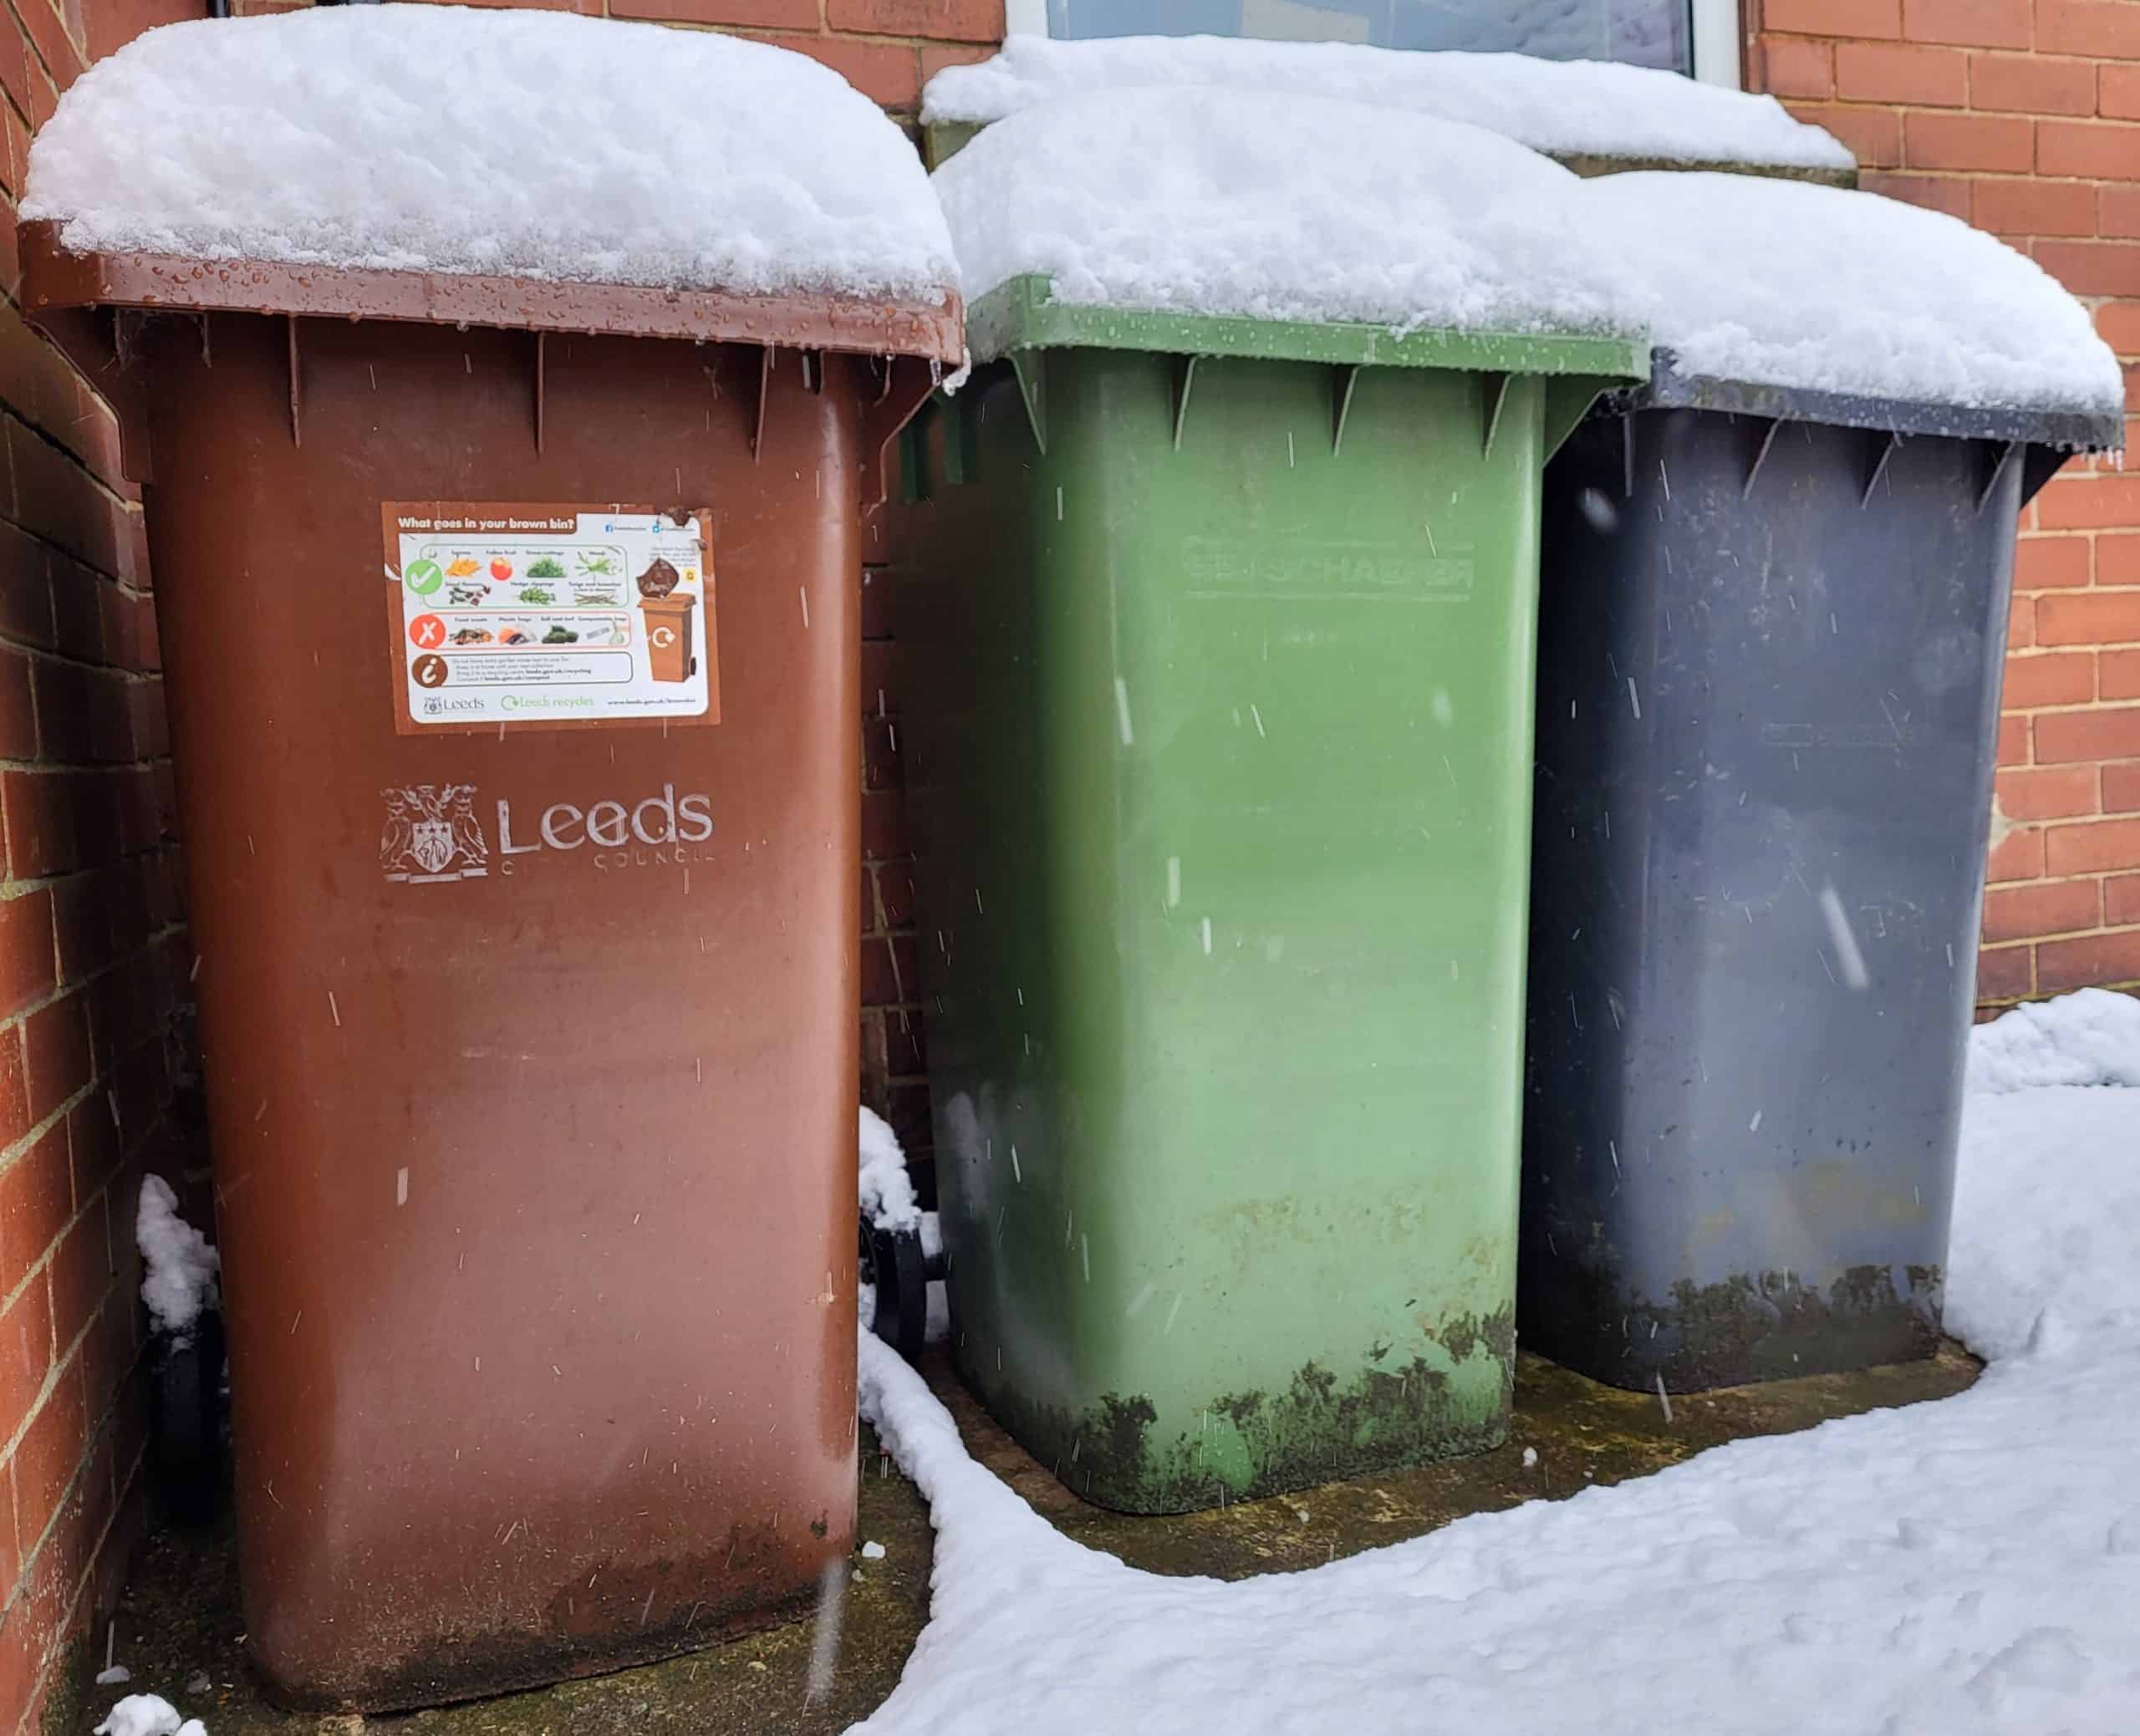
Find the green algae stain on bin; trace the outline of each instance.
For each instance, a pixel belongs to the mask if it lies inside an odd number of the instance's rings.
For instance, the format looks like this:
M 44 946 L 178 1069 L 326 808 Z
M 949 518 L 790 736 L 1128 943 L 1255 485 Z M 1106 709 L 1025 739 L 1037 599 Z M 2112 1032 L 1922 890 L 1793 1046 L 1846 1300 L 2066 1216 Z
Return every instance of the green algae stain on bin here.
M 1449 1335 L 1468 1347 L 1455 1358 L 1419 1356 L 1403 1366 L 1368 1367 L 1346 1382 L 1314 1362 L 1302 1365 L 1280 1390 L 1226 1392 L 1164 1427 L 1150 1397 L 1108 1393 L 1081 1415 L 1022 1403 L 1015 1390 L 979 1381 L 986 1400 L 1028 1444 L 1073 1492 L 1096 1505 L 1125 1513 L 1159 1515 L 1189 1512 L 1491 1448 L 1505 1439 L 1513 1377 L 1511 1319 L 1506 1311 L 1484 1323 L 1465 1316 Z

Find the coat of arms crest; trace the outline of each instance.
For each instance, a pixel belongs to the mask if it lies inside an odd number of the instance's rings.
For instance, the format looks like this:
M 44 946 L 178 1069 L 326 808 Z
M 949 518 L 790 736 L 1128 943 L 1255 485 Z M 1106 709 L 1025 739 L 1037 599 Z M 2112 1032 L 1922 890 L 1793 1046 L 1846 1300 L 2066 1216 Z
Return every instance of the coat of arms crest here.
M 487 874 L 488 845 L 471 808 L 474 785 L 423 785 L 381 792 L 388 809 L 380 845 L 380 867 L 388 880 L 416 883 L 481 877 Z

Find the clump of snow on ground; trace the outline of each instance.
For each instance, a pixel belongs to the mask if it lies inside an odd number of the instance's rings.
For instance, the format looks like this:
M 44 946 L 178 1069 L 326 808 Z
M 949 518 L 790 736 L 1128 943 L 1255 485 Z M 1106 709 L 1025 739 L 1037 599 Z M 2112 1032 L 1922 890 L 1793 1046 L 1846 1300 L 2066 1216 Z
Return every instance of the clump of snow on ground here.
M 1506 139 L 1471 126 L 1329 98 L 1271 94 L 1249 101 L 1225 89 L 1140 89 L 1082 94 L 1019 113 L 985 131 L 935 175 L 972 301 L 1020 274 L 1046 274 L 1062 303 L 1211 314 L 1512 332 L 1642 329 L 1579 201 L 1575 176 Z
M 66 247 L 737 291 L 940 299 L 957 281 L 947 236 L 913 148 L 891 120 L 836 74 L 805 56 L 732 36 L 541 11 L 362 5 L 176 23 L 148 32 L 94 66 L 69 88 L 33 145 L 23 216 L 60 220 Z
M 96 1727 L 95 1736 L 208 1736 L 205 1724 L 196 1718 L 181 1721 L 180 1713 L 167 1701 L 154 1693 L 127 1696 L 115 1703 L 104 1722 Z
M 181 1342 L 189 1338 L 201 1311 L 217 1300 L 220 1256 L 201 1233 L 179 1216 L 176 1193 L 164 1179 L 152 1175 L 143 1179 L 137 1212 L 136 1238 L 146 1269 L 140 1294 L 157 1328 Z
M 921 1214 L 900 1143 L 889 1123 L 865 1106 L 859 1110 L 859 1203 L 861 1213 L 878 1229 L 919 1230 Z
M 1231 1583 L 1147 1575 L 1063 1537 L 965 1451 L 950 1418 L 913 1371 L 865 1335 L 860 1347 L 864 1413 L 930 1500 L 937 1535 L 930 1621 L 896 1693 L 862 1728 L 869 1732 L 1082 1736 L 1103 1728 L 1154 1736 L 1439 1728 L 1647 1736 L 1664 1727 L 1715 1733 L 2128 1733 L 2140 1726 L 2140 1089 L 2026 1084 L 1968 1097 L 1949 1284 L 1949 1323 L 1991 1363 L 1974 1388 L 1949 1400 L 1839 1420 L 1802 1434 L 1734 1443 L 1654 1477 L 1459 1521 L 1430 1535 L 1311 1571 Z M 2074 996 L 2026 1016 L 2053 1046 L 2092 1046 L 2112 1024 L 2094 996 Z M 2002 1021 L 1976 1035 L 1980 1055 L 2013 1046 Z M 2140 1065 L 2140 1042 L 2101 1051 L 2120 1072 Z
M 1955 218 L 1869 194 L 1805 183 L 1726 175 L 1658 173 L 1610 176 L 1585 183 L 1583 197 L 1608 233 L 1658 347 L 1675 351 L 1682 374 L 1758 384 L 1944 404 L 2055 410 L 2117 416 L 2124 405 L 2122 369 L 2083 306 L 2031 259 Z
M 2009 1092 L 2048 1086 L 2140 1086 L 2140 997 L 2096 989 L 2084 989 L 2052 1002 L 2020 1005 L 1974 1032 L 1967 1078 L 1973 1092 Z
M 1360 101 L 1480 126 L 1546 153 L 1640 160 L 1850 170 L 1856 160 L 1831 134 L 1793 119 L 1775 99 L 1698 83 L 1666 71 L 1604 62 L 1550 60 L 1524 54 L 1399 50 L 1331 43 L 1281 43 L 1204 37 L 1141 37 L 1069 41 L 1016 34 L 992 60 L 938 71 L 924 91 L 925 122 L 993 123 L 1039 104 L 1088 91 L 1164 85 L 1219 86 L 1260 95 L 1320 95 Z

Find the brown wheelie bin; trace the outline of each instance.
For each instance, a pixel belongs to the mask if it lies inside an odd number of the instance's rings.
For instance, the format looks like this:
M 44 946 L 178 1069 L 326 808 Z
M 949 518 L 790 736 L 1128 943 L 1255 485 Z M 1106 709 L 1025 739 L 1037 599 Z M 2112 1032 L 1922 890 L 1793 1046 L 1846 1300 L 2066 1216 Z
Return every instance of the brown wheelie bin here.
M 810 1601 L 823 1569 L 851 1549 L 854 1503 L 859 568 L 883 446 L 964 350 L 958 298 L 758 294 L 79 250 L 55 222 L 23 227 L 28 309 L 120 409 L 127 472 L 143 485 L 178 776 L 226 1275 L 244 1603 L 252 1656 L 279 1698 L 369 1710 L 410 1707 L 586 1673 L 680 1650 Z

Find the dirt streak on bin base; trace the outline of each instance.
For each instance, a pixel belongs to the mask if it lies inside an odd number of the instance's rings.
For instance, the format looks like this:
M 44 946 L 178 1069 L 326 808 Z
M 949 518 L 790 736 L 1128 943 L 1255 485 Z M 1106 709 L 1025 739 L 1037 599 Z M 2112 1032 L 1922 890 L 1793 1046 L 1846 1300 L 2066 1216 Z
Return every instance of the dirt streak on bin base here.
M 1401 1367 L 1371 1368 L 1343 1387 L 1332 1372 L 1312 1362 L 1300 1367 L 1282 1392 L 1226 1392 L 1211 1397 L 1195 1429 L 1163 1430 L 1150 1398 L 1108 1393 L 1082 1416 L 1034 1403 L 1014 1387 L 970 1370 L 967 1380 L 1006 1427 L 1084 1499 L 1118 1511 L 1142 1515 L 1178 1514 L 1492 1448 L 1505 1440 L 1514 1346 L 1513 1316 L 1505 1309 L 1481 1322 L 1468 1316 L 1443 1328 L 1442 1347 L 1460 1365 L 1481 1345 L 1502 1373 L 1501 1402 L 1485 1414 L 1452 1394 L 1450 1373 L 1423 1357 Z
M 1645 1297 L 1616 1278 L 1608 1251 L 1587 1250 L 1582 1259 L 1523 1269 L 1520 1275 L 1520 1306 L 1529 1316 L 1556 1321 L 1556 1344 L 1569 1361 L 1597 1380 L 1646 1392 L 1659 1380 L 1674 1393 L 1906 1362 L 1936 1354 L 1944 1285 L 1939 1266 L 1905 1267 L 1905 1291 L 1886 1267 L 1864 1264 L 1842 1272 L 1823 1290 L 1800 1273 L 1776 1271 L 1738 1275 L 1702 1286 L 1681 1279 L 1664 1299 Z

